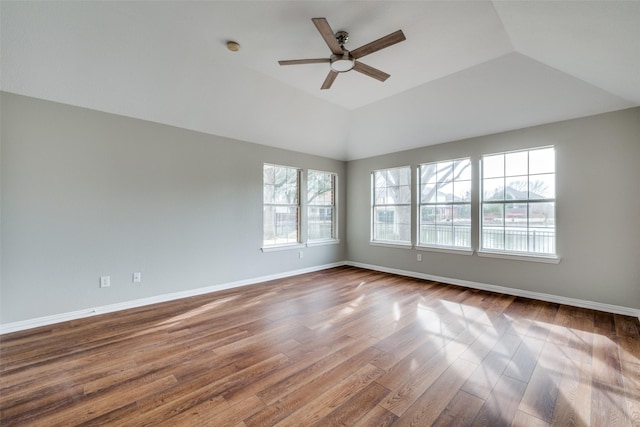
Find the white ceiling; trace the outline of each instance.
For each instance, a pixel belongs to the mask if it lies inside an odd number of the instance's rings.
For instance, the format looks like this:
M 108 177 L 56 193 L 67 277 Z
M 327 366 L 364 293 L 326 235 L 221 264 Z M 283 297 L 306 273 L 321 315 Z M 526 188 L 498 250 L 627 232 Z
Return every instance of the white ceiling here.
M 204 132 L 339 159 L 355 159 L 454 140 L 632 107 L 640 105 L 640 1 L 407 1 L 291 1 L 39 2 L 1 1 L 1 90 L 138 118 Z M 277 60 L 328 57 L 330 52 L 312 22 L 312 17 L 326 17 L 333 30 L 348 30 L 350 50 L 402 28 L 408 40 L 362 58 L 362 62 L 392 74 L 384 84 L 354 71 L 340 75 L 329 91 L 319 89 L 328 71 L 328 63 L 280 67 Z M 227 39 L 239 41 L 242 50 L 233 54 L 224 47 Z

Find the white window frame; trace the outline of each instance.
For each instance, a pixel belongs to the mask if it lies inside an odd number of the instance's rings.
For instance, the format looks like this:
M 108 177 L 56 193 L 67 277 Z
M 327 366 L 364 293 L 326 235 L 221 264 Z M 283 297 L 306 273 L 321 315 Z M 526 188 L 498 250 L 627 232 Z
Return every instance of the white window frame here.
M 290 166 L 279 165 L 268 163 L 263 163 L 263 211 L 262 234 L 262 250 L 265 251 L 295 248 L 304 246 L 301 241 L 302 235 L 302 221 L 301 214 L 302 210 L 301 201 L 302 175 L 302 169 Z M 266 243 L 265 236 L 265 207 L 275 207 L 296 208 L 296 229 L 297 237 L 296 241 L 280 243 Z M 275 200 L 271 202 L 266 202 L 264 194 L 265 188 L 264 172 L 266 167 L 285 168 L 296 172 L 296 203 L 277 203 Z
M 412 224 L 411 212 L 412 187 L 412 170 L 411 166 L 402 166 L 398 167 L 387 168 L 371 171 L 371 186 L 370 235 L 370 244 L 374 245 L 413 248 L 410 234 L 409 240 L 396 240 L 392 239 L 388 240 L 379 239 L 375 239 L 376 233 L 376 208 L 385 206 L 388 207 L 404 207 L 408 208 L 410 214 L 409 223 L 409 233 L 411 234 Z M 409 178 L 408 189 L 409 199 L 408 203 L 377 203 L 376 198 L 376 174 L 397 169 L 403 169 L 409 171 Z
M 310 169 L 311 170 L 307 170 L 307 181 L 306 179 L 307 194 L 306 207 L 307 213 L 306 217 L 307 221 L 306 225 L 307 231 L 307 246 L 313 246 L 336 243 L 339 243 L 338 234 L 337 194 L 337 174 L 332 172 L 323 171 Z M 314 208 L 322 208 L 331 210 L 331 236 L 327 238 L 313 239 L 310 236 L 310 229 L 309 222 L 311 217 L 310 210 Z M 310 175 L 314 173 L 329 175 L 331 184 L 331 190 L 332 196 L 329 204 L 315 204 L 311 198 L 310 187 L 311 180 Z
M 479 256 L 487 257 L 554 263 L 559 263 L 560 258 L 557 252 L 557 214 L 557 199 L 555 193 L 555 184 L 557 175 L 556 164 L 556 154 L 554 146 L 542 146 L 533 148 L 486 154 L 482 156 L 480 162 L 479 185 L 480 190 L 479 195 L 480 200 L 479 207 L 479 222 L 478 233 L 479 237 L 478 244 L 479 248 L 477 252 Z M 527 153 L 527 183 L 529 183 L 532 176 L 543 175 L 547 173 L 531 174 L 529 153 L 545 149 L 554 149 L 554 162 L 553 175 L 554 197 L 540 198 L 530 198 L 529 184 L 527 184 L 527 197 L 514 199 L 492 200 L 485 200 L 484 189 L 485 178 L 483 165 L 486 157 L 504 155 L 506 164 L 506 155 L 521 153 Z M 485 247 L 485 205 L 502 205 L 503 240 L 504 238 L 503 249 L 506 244 L 507 229 L 505 207 L 510 204 L 522 204 L 527 206 L 526 222 L 527 250 L 500 249 Z M 529 245 L 530 239 L 530 206 L 544 203 L 554 203 L 553 248 L 555 252 L 538 252 L 530 251 Z M 514 176 L 508 175 L 505 163 L 503 167 L 504 171 L 502 175 L 493 179 L 504 179 L 504 189 L 507 185 L 507 179 Z M 526 175 L 516 175 L 520 177 Z
M 472 204 L 472 198 L 471 193 L 473 186 L 473 179 L 471 157 L 462 158 L 430 162 L 421 164 L 416 168 L 417 174 L 417 189 L 416 193 L 417 201 L 417 239 L 416 249 L 445 251 L 452 253 L 473 254 L 472 237 L 472 230 L 473 226 L 471 214 Z M 468 241 L 468 245 L 448 245 L 425 242 L 421 241 L 421 230 L 423 225 L 422 218 L 422 208 L 432 206 L 437 209 L 451 207 L 453 212 L 456 206 L 467 206 L 469 212 Z M 423 202 L 422 197 L 422 187 L 430 183 L 422 183 L 423 171 L 423 167 L 436 166 L 436 171 L 440 170 L 438 166 L 447 163 L 451 163 L 453 168 L 452 173 L 454 173 L 456 164 L 460 162 L 467 162 L 469 170 L 469 179 L 456 179 L 460 176 L 453 176 L 451 181 L 452 189 L 455 195 L 455 188 L 456 184 L 468 183 L 469 193 L 468 200 L 464 201 Z M 450 228 L 455 244 L 455 228 L 452 216 L 450 223 L 442 226 Z M 437 188 L 438 178 L 436 174 L 436 192 Z

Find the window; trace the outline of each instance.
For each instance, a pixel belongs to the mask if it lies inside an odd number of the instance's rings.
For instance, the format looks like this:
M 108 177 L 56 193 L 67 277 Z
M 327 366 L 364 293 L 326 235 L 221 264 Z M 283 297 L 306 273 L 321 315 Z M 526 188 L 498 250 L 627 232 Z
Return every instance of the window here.
M 336 175 L 332 173 L 309 170 L 307 176 L 307 228 L 308 242 L 313 242 L 336 239 L 336 214 L 335 210 L 336 184 Z
M 481 227 L 481 250 L 547 256 L 556 254 L 555 209 L 555 153 L 554 146 L 536 149 L 482 156 Z
M 419 217 L 418 246 L 437 246 L 458 248 L 471 250 L 471 163 L 469 158 L 439 162 L 420 165 L 418 169 L 419 175 Z
M 300 170 L 290 167 L 264 164 L 263 171 L 263 246 L 285 245 L 296 244 L 300 242 L 300 200 L 299 194 L 300 182 Z
M 411 170 L 409 166 L 397 168 L 380 170 L 372 172 L 372 242 L 383 242 L 411 245 Z

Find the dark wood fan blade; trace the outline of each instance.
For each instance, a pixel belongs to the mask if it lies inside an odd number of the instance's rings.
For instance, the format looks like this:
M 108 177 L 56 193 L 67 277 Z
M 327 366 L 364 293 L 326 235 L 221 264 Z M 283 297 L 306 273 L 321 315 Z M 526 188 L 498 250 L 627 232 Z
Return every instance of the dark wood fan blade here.
M 312 20 L 327 45 L 333 54 L 340 55 L 343 53 L 343 50 L 338 43 L 336 39 L 333 31 L 325 18 L 312 18 Z
M 330 70 L 321 88 L 322 90 L 329 89 L 332 85 L 336 78 L 339 73 L 335 71 L 331 70 Z
M 390 77 L 390 75 L 370 66 L 367 65 L 360 62 L 356 61 L 353 70 L 354 70 L 366 75 L 383 82 Z
M 365 56 L 390 46 L 405 40 L 407 39 L 401 29 L 397 31 L 372 42 L 362 46 L 350 52 L 353 57 L 357 59 Z
M 329 63 L 331 59 L 327 58 L 319 58 L 315 59 L 310 59 L 288 60 L 283 60 L 277 61 L 281 65 L 295 65 L 302 64 L 323 63 Z

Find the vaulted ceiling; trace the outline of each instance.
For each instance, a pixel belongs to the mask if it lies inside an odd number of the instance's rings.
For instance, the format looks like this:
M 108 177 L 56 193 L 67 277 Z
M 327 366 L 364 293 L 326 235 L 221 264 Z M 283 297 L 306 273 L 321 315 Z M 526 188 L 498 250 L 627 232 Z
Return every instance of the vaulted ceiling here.
M 339 159 L 348 160 L 621 109 L 640 105 L 640 1 L 312 1 L 108 2 L 2 1 L 0 8 L 1 54 L 1 90 L 176 126 L 212 134 Z M 327 63 L 281 67 L 277 60 L 329 57 L 329 51 L 310 18 L 326 17 L 334 31 L 346 30 L 351 34 L 347 48 L 353 49 L 401 28 L 408 40 L 362 58 L 363 62 L 392 75 L 384 84 L 354 71 L 340 74 L 330 90 L 319 90 L 329 68 Z M 242 49 L 234 53 L 225 48 L 226 40 L 237 40 Z

